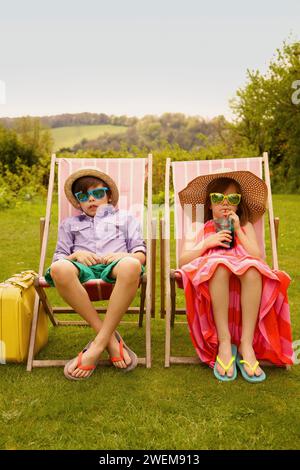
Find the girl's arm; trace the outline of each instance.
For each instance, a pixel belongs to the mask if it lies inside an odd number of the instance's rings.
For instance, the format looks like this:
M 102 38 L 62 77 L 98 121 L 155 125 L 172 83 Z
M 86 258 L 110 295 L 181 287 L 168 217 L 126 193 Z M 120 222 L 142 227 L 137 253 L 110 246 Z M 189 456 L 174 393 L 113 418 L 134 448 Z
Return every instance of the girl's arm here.
M 243 227 L 245 231 L 244 233 L 240 226 L 235 231 L 242 245 L 248 253 L 252 256 L 257 258 L 261 258 L 262 256 L 258 243 L 255 231 L 253 225 L 249 222 Z
M 205 246 L 205 240 L 200 241 L 197 245 L 196 240 L 197 233 L 195 229 L 196 223 L 193 223 L 190 231 L 184 236 L 184 240 L 182 250 L 179 259 L 179 267 L 190 262 L 196 258 L 200 256 L 206 251 Z
M 234 230 L 238 237 L 242 245 L 247 252 L 252 256 L 258 258 L 262 257 L 258 243 L 255 231 L 252 223 L 248 222 L 246 224 L 243 231 L 240 225 L 240 221 L 238 215 L 233 211 L 229 211 L 228 216 L 233 220 L 234 226 Z
M 191 229 L 184 237 L 184 241 L 182 251 L 179 260 L 179 267 L 180 267 L 203 255 L 208 249 L 218 246 L 228 248 L 224 241 L 230 242 L 231 238 L 230 231 L 223 230 L 208 237 L 204 239 L 204 238 L 197 243 L 197 232 L 198 234 L 197 226 L 200 223 L 194 222 L 191 227 Z

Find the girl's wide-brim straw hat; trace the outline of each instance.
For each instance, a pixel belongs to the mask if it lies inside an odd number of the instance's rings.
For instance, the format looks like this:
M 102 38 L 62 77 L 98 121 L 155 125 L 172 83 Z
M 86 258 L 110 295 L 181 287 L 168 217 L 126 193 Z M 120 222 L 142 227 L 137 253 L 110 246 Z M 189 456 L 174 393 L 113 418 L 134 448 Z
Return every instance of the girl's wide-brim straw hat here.
M 73 183 L 78 179 L 82 177 L 89 176 L 95 177 L 101 179 L 107 186 L 111 192 L 111 204 L 116 206 L 119 198 L 119 192 L 116 184 L 114 180 L 109 176 L 105 173 L 98 170 L 94 168 L 82 168 L 76 171 L 69 176 L 66 180 L 64 185 L 64 189 L 66 196 L 71 204 L 78 209 L 78 202 L 73 193 L 72 190 Z
M 201 175 L 192 180 L 183 190 L 179 192 L 179 198 L 182 206 L 187 205 L 195 206 L 198 204 L 206 204 L 207 188 L 210 182 L 216 179 L 223 178 L 230 178 L 235 181 L 240 185 L 243 200 L 249 209 L 249 220 L 253 223 L 257 221 L 264 213 L 266 209 L 267 198 L 268 192 L 267 187 L 264 181 L 250 171 L 231 171 L 233 170 L 223 168 L 208 175 Z

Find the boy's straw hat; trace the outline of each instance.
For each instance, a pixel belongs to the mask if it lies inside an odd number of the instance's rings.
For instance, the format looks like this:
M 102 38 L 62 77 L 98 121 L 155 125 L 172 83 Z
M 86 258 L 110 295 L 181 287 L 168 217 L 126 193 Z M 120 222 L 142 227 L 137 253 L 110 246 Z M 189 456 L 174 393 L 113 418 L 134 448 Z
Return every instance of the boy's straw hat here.
M 80 178 L 86 176 L 90 176 L 98 178 L 102 180 L 109 188 L 111 192 L 111 204 L 116 206 L 119 198 L 119 192 L 116 184 L 112 178 L 106 174 L 94 168 L 82 168 L 76 171 L 69 176 L 66 180 L 64 185 L 64 189 L 66 196 L 71 204 L 76 208 L 78 208 L 78 202 L 74 195 L 72 191 L 72 186 L 75 181 Z
M 207 187 L 210 182 L 216 179 L 225 177 L 230 178 L 237 182 L 241 186 L 242 197 L 249 210 L 249 220 L 253 223 L 257 221 L 265 212 L 268 192 L 265 182 L 250 171 L 233 171 L 230 169 L 222 168 L 208 175 L 201 175 L 189 182 L 187 186 L 183 190 L 179 192 L 179 198 L 182 206 L 189 204 L 193 206 L 200 204 L 205 204 L 206 199 Z

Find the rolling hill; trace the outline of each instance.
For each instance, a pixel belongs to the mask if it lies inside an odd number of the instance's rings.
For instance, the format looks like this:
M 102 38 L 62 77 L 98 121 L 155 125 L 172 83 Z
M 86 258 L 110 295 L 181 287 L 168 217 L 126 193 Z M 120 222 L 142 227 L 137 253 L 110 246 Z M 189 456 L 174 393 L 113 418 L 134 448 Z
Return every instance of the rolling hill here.
M 82 126 L 70 126 L 48 129 L 52 134 L 54 141 L 54 152 L 62 148 L 72 147 L 82 141 L 82 139 L 88 139 L 86 140 L 94 139 L 106 133 L 110 134 L 114 134 L 126 131 L 127 127 L 123 126 L 105 125 L 86 125 Z

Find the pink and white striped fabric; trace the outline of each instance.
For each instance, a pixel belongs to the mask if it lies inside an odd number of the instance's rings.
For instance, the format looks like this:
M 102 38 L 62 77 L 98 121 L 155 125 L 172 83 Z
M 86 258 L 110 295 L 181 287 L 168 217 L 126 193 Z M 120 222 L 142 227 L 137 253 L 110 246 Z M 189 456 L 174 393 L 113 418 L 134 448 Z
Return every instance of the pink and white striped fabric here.
M 59 223 L 66 218 L 76 215 L 80 213 L 70 204 L 64 193 L 64 184 L 68 176 L 84 167 L 93 168 L 108 174 L 115 182 L 119 190 L 119 197 L 118 208 L 129 211 L 140 221 L 142 227 L 144 227 L 144 190 L 147 166 L 147 159 L 143 158 L 57 158 L 56 161 L 58 165 L 58 179 Z
M 234 171 L 245 170 L 250 171 L 260 178 L 262 178 L 262 157 L 253 157 L 249 158 L 222 159 L 210 160 L 204 160 L 184 161 L 172 162 L 174 195 L 174 202 L 175 206 L 174 210 L 175 226 L 176 250 L 176 265 L 178 266 L 179 255 L 181 251 L 183 241 L 184 227 L 190 227 L 191 221 L 188 214 L 184 214 L 178 196 L 179 192 L 186 187 L 189 182 L 198 176 L 210 174 L 218 170 L 223 169 Z M 265 243 L 264 218 L 261 218 L 254 226 L 261 250 L 265 258 Z

